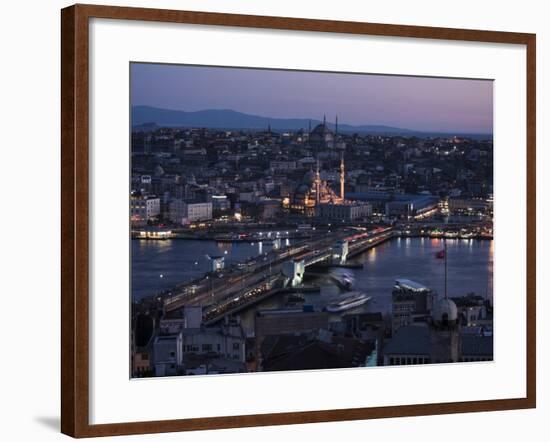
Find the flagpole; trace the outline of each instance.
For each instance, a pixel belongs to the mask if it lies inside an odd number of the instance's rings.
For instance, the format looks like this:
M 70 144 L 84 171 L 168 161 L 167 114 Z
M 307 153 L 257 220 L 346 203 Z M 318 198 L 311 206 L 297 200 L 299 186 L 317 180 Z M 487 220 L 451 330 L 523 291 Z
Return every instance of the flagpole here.
M 447 298 L 447 249 L 446 238 L 444 238 L 444 267 L 445 265 L 444 272 L 444 294 L 446 300 Z

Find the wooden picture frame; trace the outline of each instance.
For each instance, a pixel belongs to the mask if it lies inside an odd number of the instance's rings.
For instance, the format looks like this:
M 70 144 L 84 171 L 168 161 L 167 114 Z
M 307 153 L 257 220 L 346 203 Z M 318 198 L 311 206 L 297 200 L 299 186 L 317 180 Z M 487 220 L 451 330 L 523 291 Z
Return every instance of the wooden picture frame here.
M 61 58 L 62 62 L 61 115 L 62 146 L 61 165 L 61 210 L 62 292 L 61 315 L 61 432 L 74 437 L 84 437 L 292 424 L 470 412 L 534 408 L 536 403 L 536 298 L 535 275 L 536 269 L 535 194 L 535 135 L 536 131 L 535 86 L 536 39 L 534 34 L 366 23 L 167 10 L 87 5 L 75 5 L 61 10 Z M 265 414 L 90 425 L 88 420 L 89 410 L 89 267 L 89 141 L 89 21 L 91 17 L 121 20 L 132 20 L 305 31 L 479 42 L 506 43 L 525 45 L 527 54 L 526 72 L 527 76 L 527 212 L 527 288 L 527 323 L 526 396 L 521 398 L 467 402 L 423 404 L 385 407 L 343 409 Z

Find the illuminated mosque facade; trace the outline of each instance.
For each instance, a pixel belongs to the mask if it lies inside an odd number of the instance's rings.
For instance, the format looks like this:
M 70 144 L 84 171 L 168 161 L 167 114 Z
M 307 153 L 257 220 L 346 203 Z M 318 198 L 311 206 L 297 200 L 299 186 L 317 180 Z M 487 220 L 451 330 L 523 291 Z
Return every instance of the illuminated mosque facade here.
M 344 156 L 342 149 L 339 168 L 339 192 L 335 191 L 327 181 L 321 179 L 320 165 L 318 158 L 315 172 L 311 170 L 305 174 L 304 178 L 290 197 L 288 207 L 292 212 L 302 214 L 309 217 L 317 216 L 328 221 L 348 222 L 362 219 L 372 215 L 372 207 L 369 203 L 345 200 L 345 170 Z M 309 131 L 309 144 L 318 151 L 322 149 L 341 149 L 345 144 L 339 142 L 338 133 L 338 117 L 336 117 L 334 134 L 329 128 L 325 117 L 322 124 L 317 125 L 314 129 Z
M 292 197 L 290 207 L 293 211 L 303 213 L 309 216 L 315 215 L 315 208 L 323 204 L 331 204 L 336 205 L 345 203 L 345 196 L 344 192 L 345 184 L 345 169 L 344 162 L 342 157 L 340 165 L 340 194 L 338 195 L 329 185 L 327 181 L 321 180 L 319 165 L 318 161 L 315 173 L 311 171 L 306 174 L 303 181 L 296 189 Z

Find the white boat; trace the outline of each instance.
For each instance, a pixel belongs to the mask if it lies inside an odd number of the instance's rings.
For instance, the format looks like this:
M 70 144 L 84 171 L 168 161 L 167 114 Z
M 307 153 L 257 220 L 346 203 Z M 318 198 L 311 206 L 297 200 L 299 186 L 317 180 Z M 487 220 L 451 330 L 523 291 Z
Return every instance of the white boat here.
M 331 276 L 338 286 L 345 290 L 350 290 L 353 286 L 354 281 L 353 276 L 350 275 L 346 273 L 338 273 L 336 274 L 332 274 Z
M 372 297 L 365 294 L 357 291 L 353 291 L 343 295 L 335 301 L 327 305 L 326 310 L 331 313 L 335 313 L 343 311 L 357 307 L 368 302 Z
M 429 288 L 428 288 L 422 284 L 418 283 L 418 282 L 407 279 L 396 279 L 395 284 L 395 289 L 399 290 L 402 289 L 417 292 L 429 291 Z

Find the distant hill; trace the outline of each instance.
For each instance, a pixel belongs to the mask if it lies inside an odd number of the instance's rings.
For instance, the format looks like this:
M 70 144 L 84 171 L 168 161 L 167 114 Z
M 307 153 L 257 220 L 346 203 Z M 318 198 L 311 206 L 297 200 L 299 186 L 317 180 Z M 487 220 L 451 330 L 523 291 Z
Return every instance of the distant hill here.
M 153 128 L 154 125 L 168 127 L 194 127 L 207 128 L 232 129 L 265 130 L 270 126 L 273 131 L 308 129 L 310 122 L 313 129 L 321 120 L 298 118 L 273 118 L 247 114 L 231 110 L 206 110 L 190 112 L 158 108 L 147 106 L 133 106 L 132 111 L 132 124 L 135 129 Z M 364 125 L 356 126 L 345 124 L 339 124 L 338 131 L 350 133 L 363 133 L 403 135 L 414 135 L 420 132 L 405 129 L 380 125 Z M 329 122 L 328 126 L 334 129 L 334 124 Z
M 139 124 L 133 126 L 133 130 L 136 132 L 149 132 L 154 131 L 160 128 L 156 123 L 152 122 L 147 122 Z
M 136 131 L 152 131 L 160 127 L 184 127 L 220 129 L 266 130 L 270 126 L 273 131 L 296 131 L 302 129 L 307 131 L 310 123 L 312 128 L 321 123 L 318 119 L 295 118 L 274 118 L 242 113 L 232 110 L 206 110 L 190 112 L 185 111 L 165 109 L 140 105 L 132 107 L 132 128 Z M 382 125 L 352 125 L 339 123 L 338 128 L 340 132 L 350 133 L 397 136 L 395 135 L 412 136 L 423 138 L 429 137 L 433 138 L 459 136 L 481 140 L 492 140 L 493 136 L 489 133 L 439 132 L 429 132 L 419 131 Z M 334 123 L 328 122 L 329 127 L 334 131 Z

